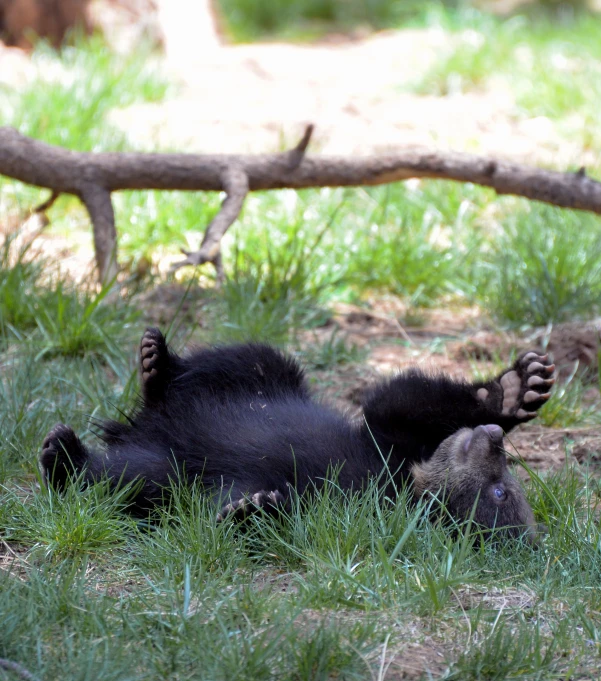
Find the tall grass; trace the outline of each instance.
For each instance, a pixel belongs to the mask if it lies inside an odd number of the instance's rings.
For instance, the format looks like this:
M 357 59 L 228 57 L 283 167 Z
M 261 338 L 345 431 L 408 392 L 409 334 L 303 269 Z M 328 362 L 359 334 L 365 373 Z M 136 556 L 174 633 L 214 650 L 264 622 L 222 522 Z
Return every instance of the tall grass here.
M 63 48 L 59 58 L 55 52 L 43 44 L 39 44 L 31 59 L 38 75 L 33 81 L 17 91 L 5 87 L 0 100 L 0 112 L 4 125 L 13 125 L 22 133 L 44 141 L 80 151 L 105 150 L 121 150 L 125 145 L 125 137 L 107 123 L 107 114 L 113 108 L 126 106 L 138 101 L 156 101 L 164 98 L 168 84 L 160 74 L 156 62 L 148 50 L 139 49 L 127 57 L 115 55 L 101 37 L 97 36 Z
M 19 241 L 19 232 L 8 235 L 0 245 L 0 340 L 6 342 L 13 340 L 26 341 L 37 349 L 36 361 L 46 356 L 97 356 L 109 362 L 121 356 L 120 343 L 127 337 L 130 327 L 139 315 L 136 310 L 117 297 L 108 286 L 97 292 L 92 283 L 91 290 L 69 281 L 62 276 L 58 267 L 51 264 L 29 240 L 23 244 Z M 112 298 L 110 304 L 106 299 L 110 293 Z
M 601 305 L 601 242 L 599 238 L 600 220 L 589 214 L 562 210 L 534 204 L 508 216 L 501 234 L 490 253 L 484 256 L 486 266 L 483 270 L 478 296 L 485 307 L 497 318 L 514 326 L 534 326 L 563 321 L 574 317 L 589 318 L 598 313 Z
M 404 491 L 396 507 L 385 503 L 373 487 L 364 495 L 340 493 L 335 484 L 325 485 L 309 503 L 297 499 L 288 515 L 277 519 L 258 514 L 244 528 L 214 523 L 215 509 L 195 493 L 176 492 L 172 506 L 156 518 L 153 527 L 136 526 L 118 514 L 118 500 L 111 506 L 102 489 L 81 494 L 75 484 L 55 509 L 51 494 L 33 500 L 5 489 L 0 519 L 3 535 L 13 544 L 18 538 L 25 551 L 13 567 L 27 576 L 19 580 L 2 571 L 0 654 L 22 662 L 37 674 L 81 674 L 86 667 L 106 678 L 186 678 L 202 665 L 202 678 L 276 678 L 292 679 L 363 678 L 379 669 L 384 640 L 402 668 L 404 647 L 418 632 L 427 633 L 436 652 L 445 651 L 448 667 L 445 678 L 552 678 L 574 670 L 592 669 L 596 653 L 576 629 L 586 624 L 587 639 L 599 634 L 595 585 L 600 575 L 599 530 L 591 503 L 596 491 L 569 469 L 540 482 L 535 479 L 528 492 L 539 518 L 547 521 L 551 533 L 538 551 L 516 542 L 482 546 L 470 527 L 456 528 L 455 536 L 429 518 L 424 506 L 411 507 Z M 488 593 L 496 598 L 472 609 L 458 604 L 468 585 L 474 594 Z M 527 608 L 510 604 L 512 593 L 524 595 Z M 54 560 L 41 558 L 49 551 Z
M 254 249 L 236 249 L 231 273 L 224 286 L 223 295 L 227 319 L 221 328 L 221 333 L 230 340 L 262 340 L 269 339 L 279 344 L 287 340 L 290 329 L 306 328 L 323 323 L 329 316 L 321 305 L 324 301 L 324 292 L 334 281 L 328 273 L 319 274 L 315 255 L 321 236 L 309 237 L 302 235 L 298 226 L 293 226 L 286 235 L 284 240 L 275 247 L 267 239 L 261 247 Z

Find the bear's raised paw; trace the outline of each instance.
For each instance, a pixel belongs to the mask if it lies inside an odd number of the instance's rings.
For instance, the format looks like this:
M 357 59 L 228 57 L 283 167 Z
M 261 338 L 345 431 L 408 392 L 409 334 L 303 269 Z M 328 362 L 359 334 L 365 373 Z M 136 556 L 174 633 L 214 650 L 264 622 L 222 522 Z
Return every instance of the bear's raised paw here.
M 497 382 L 501 389 L 501 401 L 500 408 L 502 416 L 515 418 L 523 422 L 530 420 L 536 416 L 536 412 L 547 402 L 551 395 L 551 389 L 555 381 L 555 366 L 549 359 L 548 354 L 540 355 L 533 351 L 528 351 L 519 357 L 515 364 L 498 378 Z M 482 399 L 483 395 L 481 388 L 477 395 Z
M 155 378 L 159 372 L 165 360 L 166 348 L 166 342 L 161 332 L 155 328 L 148 328 L 143 335 L 140 344 L 140 368 L 143 385 Z

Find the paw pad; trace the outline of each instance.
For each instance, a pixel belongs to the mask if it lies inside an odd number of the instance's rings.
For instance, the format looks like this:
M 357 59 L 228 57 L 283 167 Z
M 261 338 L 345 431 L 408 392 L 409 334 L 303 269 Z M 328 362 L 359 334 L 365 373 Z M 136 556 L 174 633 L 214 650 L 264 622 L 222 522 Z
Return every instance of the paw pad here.
M 161 355 L 160 351 L 163 340 L 162 334 L 156 329 L 146 329 L 140 343 L 140 361 L 142 381 L 145 382 L 157 375 Z
M 503 391 L 502 402 L 502 416 L 514 416 L 521 420 L 529 420 L 535 417 L 536 413 L 551 396 L 550 390 L 555 381 L 554 375 L 555 365 L 549 362 L 548 355 L 540 355 L 531 351 L 524 354 L 516 363 L 513 368 L 502 375 L 499 381 Z

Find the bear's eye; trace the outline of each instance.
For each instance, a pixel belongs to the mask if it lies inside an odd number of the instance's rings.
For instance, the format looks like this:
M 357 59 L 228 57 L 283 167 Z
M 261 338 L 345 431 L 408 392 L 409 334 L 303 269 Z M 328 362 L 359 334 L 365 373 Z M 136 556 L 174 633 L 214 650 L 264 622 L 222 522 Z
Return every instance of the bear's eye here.
M 503 501 L 507 498 L 507 494 L 505 490 L 502 487 L 496 486 L 493 491 L 495 496 L 498 500 Z

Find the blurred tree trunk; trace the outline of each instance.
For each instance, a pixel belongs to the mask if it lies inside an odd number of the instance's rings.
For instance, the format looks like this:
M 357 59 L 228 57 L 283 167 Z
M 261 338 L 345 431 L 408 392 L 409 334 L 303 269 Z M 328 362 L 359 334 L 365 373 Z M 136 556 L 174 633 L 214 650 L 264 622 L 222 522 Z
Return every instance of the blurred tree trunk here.
M 87 6 L 90 0 L 0 0 L 0 37 L 6 44 L 23 48 L 30 48 L 36 37 L 47 39 L 51 44 L 58 48 L 64 40 L 68 30 L 79 27 L 89 33 L 90 27 L 87 15 Z
M 156 0 L 158 10 L 159 22 L 164 41 L 166 57 L 177 70 L 195 61 L 204 54 L 220 48 L 222 43 L 221 33 L 217 13 L 211 0 Z

